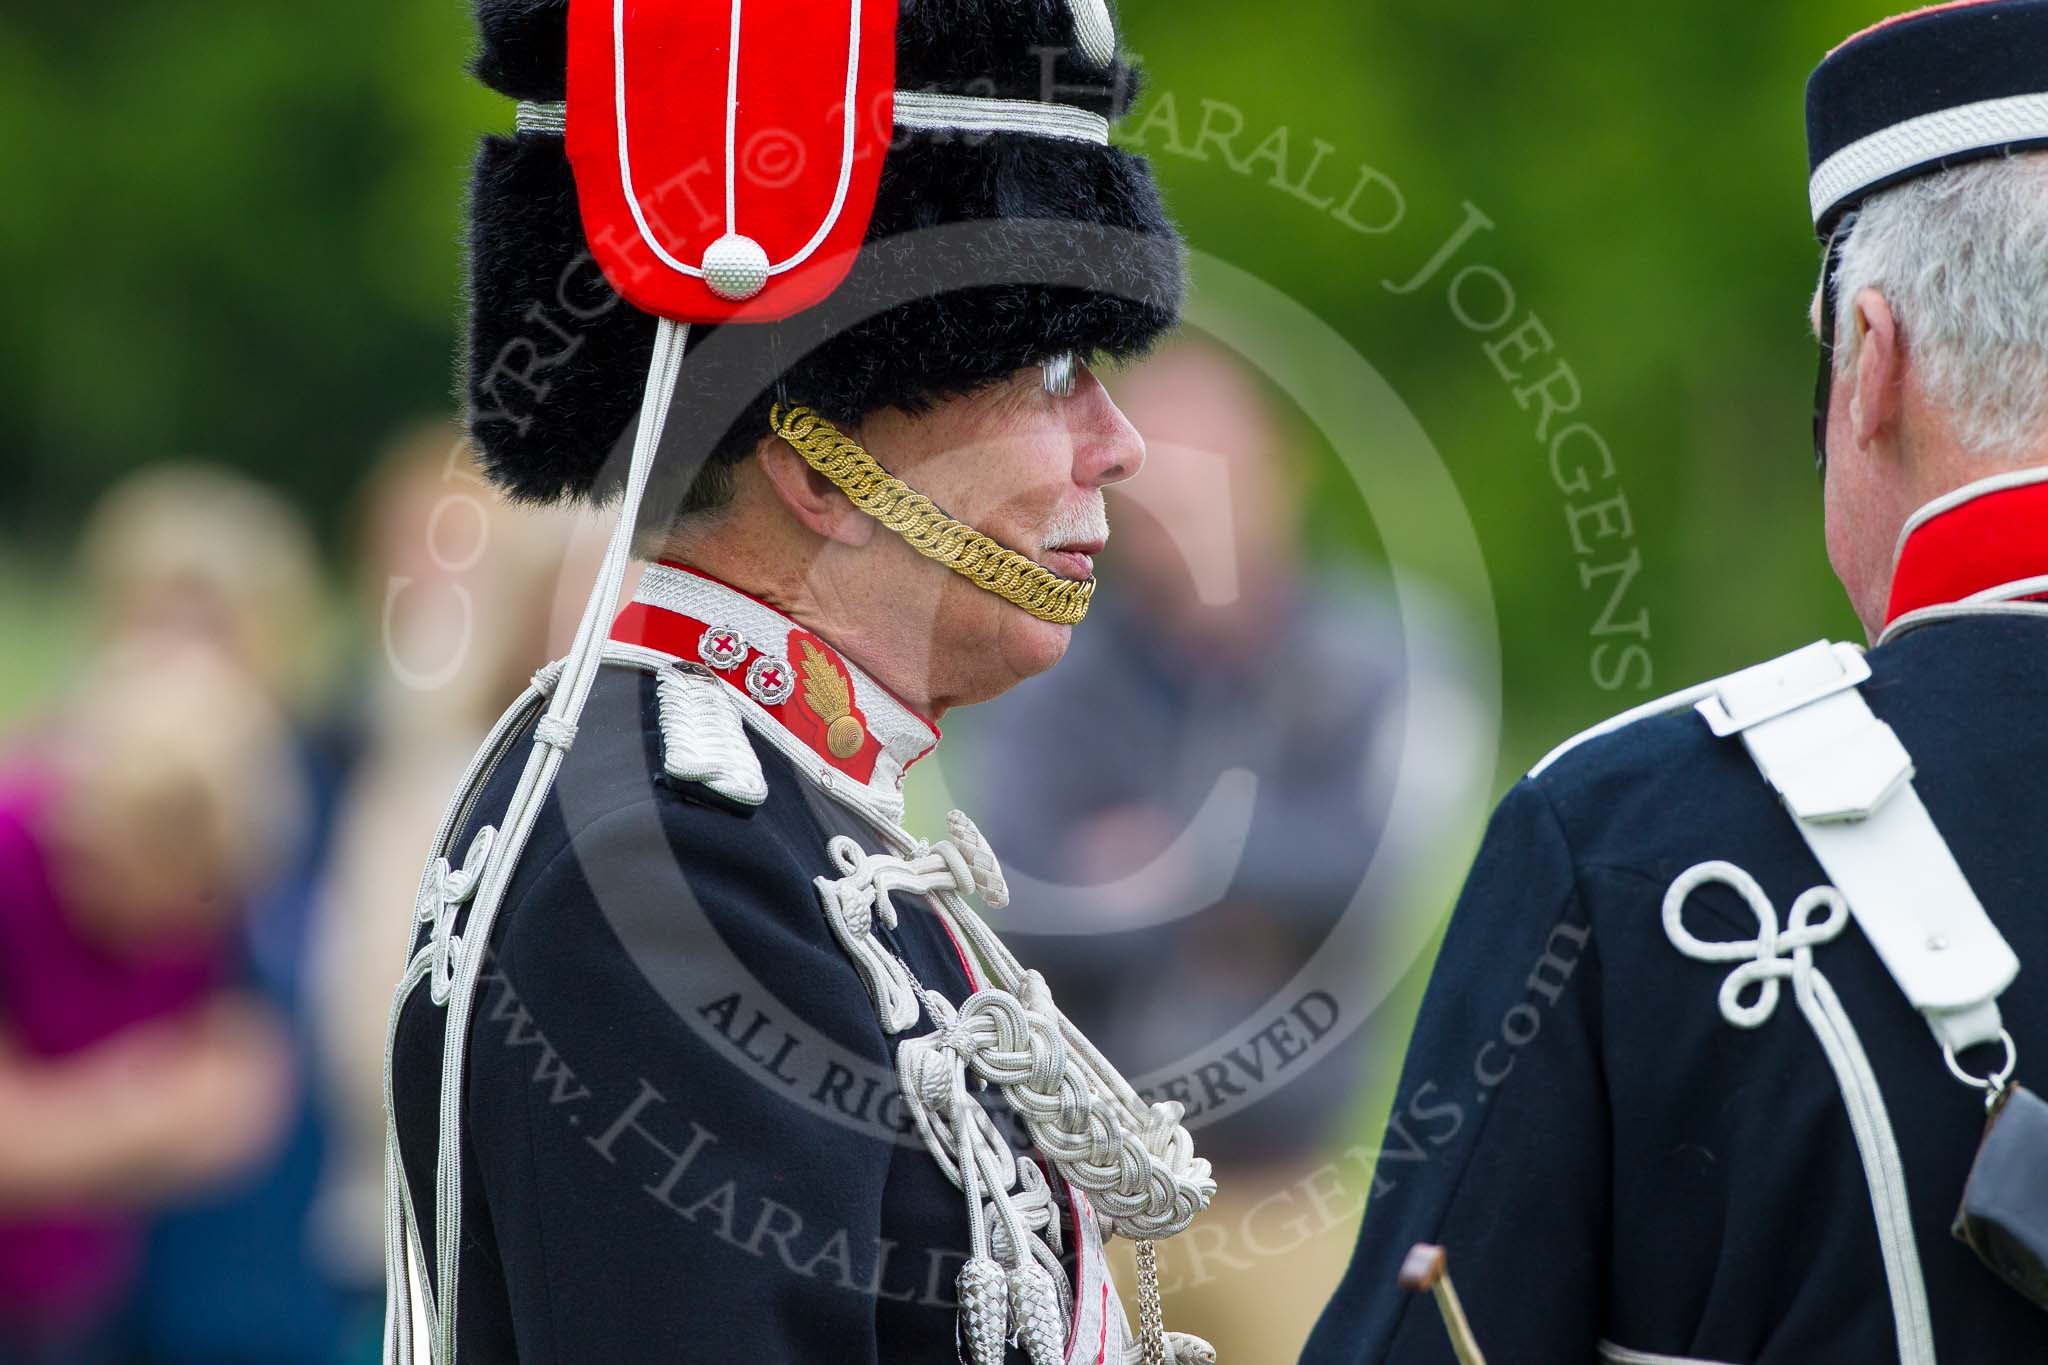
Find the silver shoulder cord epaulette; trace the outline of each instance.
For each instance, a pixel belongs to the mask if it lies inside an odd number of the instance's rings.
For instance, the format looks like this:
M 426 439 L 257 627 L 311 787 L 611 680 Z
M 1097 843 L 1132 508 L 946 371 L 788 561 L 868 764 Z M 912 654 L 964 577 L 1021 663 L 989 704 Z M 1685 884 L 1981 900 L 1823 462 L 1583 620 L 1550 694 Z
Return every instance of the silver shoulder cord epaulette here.
M 1852 917 L 1908 1000 L 1928 1023 L 1949 1071 L 1996 1103 L 2017 1066 L 2012 1037 L 2002 1027 L 1997 999 L 2018 973 L 2019 961 L 1989 918 L 1913 785 L 1914 764 L 1895 732 L 1873 714 L 1859 689 L 1871 671 L 1859 647 L 1821 642 L 1706 686 L 1695 707 L 1718 738 L 1739 737 L 1831 882 L 1800 895 L 1783 923 L 1757 879 L 1732 861 L 1712 860 L 1685 871 L 1667 890 L 1661 914 L 1668 939 L 1694 960 L 1734 963 L 1718 997 L 1722 1014 L 1736 1027 L 1757 1028 L 1774 1012 L 1784 980 L 1823 1047 L 1841 1089 L 1868 1182 L 1903 1365 L 1934 1365 L 1934 1342 L 1902 1164 L 1881 1092 L 1852 1022 L 1814 959 L 1815 949 L 1838 936 Z M 1748 941 L 1701 940 L 1685 928 L 1683 910 L 1694 890 L 1720 883 L 1740 895 L 1758 919 L 1758 936 Z M 1958 1061 L 1959 1052 L 1990 1042 L 2003 1046 L 2003 1064 L 1990 1075 L 1972 1076 Z

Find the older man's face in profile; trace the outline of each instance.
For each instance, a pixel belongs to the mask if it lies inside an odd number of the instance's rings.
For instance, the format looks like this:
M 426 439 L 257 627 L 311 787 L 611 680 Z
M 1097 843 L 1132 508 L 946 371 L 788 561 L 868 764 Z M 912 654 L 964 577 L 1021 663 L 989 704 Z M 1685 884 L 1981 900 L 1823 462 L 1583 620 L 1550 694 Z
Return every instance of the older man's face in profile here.
M 1093 375 L 1080 371 L 1071 395 L 1048 393 L 1041 371 L 1033 366 L 996 385 L 914 415 L 887 409 L 862 424 L 858 436 L 879 461 L 954 517 L 1066 579 L 1087 580 L 1109 536 L 1102 490 L 1135 475 L 1144 461 L 1144 443 Z M 892 588 L 891 610 L 903 614 L 902 631 L 924 637 L 934 654 L 973 655 L 961 665 L 985 676 L 966 690 L 985 697 L 1050 666 L 1064 654 L 1072 628 L 1043 621 L 916 553 L 895 536 L 881 535 L 868 546 L 873 573 Z

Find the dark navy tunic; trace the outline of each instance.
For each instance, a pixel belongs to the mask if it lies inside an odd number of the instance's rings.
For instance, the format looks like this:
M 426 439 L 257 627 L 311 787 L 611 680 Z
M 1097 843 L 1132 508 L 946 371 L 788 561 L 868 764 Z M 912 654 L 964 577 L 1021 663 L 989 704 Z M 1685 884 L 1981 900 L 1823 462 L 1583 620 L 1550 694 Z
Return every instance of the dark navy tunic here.
M 954 1280 L 969 1245 L 963 1200 L 913 1134 L 894 1093 L 893 1050 L 860 979 L 829 931 L 812 878 L 835 873 L 825 853 L 833 833 L 862 834 L 774 749 L 751 735 L 770 793 L 757 809 L 734 805 L 665 774 L 654 676 L 643 670 L 606 666 L 503 904 L 472 1015 L 465 1092 L 458 1348 L 467 1365 L 627 1365 L 637 1362 L 947 1365 L 955 1360 Z M 395 1105 L 405 1177 L 426 1260 L 433 1263 L 436 1147 L 445 1013 L 421 982 L 404 1005 L 394 1048 Z M 882 934 L 924 983 L 958 1002 L 970 991 L 961 956 L 941 923 L 908 897 L 899 929 Z M 499 822 L 528 748 L 524 734 L 484 790 L 454 847 L 457 863 L 479 825 Z
M 1733 1028 L 1715 998 L 1734 963 L 1696 962 L 1673 947 L 1660 920 L 1666 889 L 1703 860 L 1733 861 L 1759 879 L 1783 923 L 1795 897 L 1828 880 L 1738 739 L 1717 740 L 1690 709 L 1593 739 L 1510 791 L 1495 814 L 1435 967 L 1395 1102 L 1354 1262 L 1308 1344 L 1303 1365 L 1452 1361 L 1436 1305 L 1395 1286 L 1403 1254 L 1418 1240 L 1444 1244 L 1457 1290 L 1493 1365 L 1586 1362 L 1653 1355 L 1750 1365 L 1896 1361 L 1900 1355 L 1870 1195 L 1835 1073 L 1788 988 L 1760 1028 Z M 1863 695 L 1917 761 L 1917 789 L 2023 970 L 2000 1001 L 2025 1084 L 2048 1087 L 2048 617 L 2012 614 L 1932 623 L 1872 652 Z M 1981 1094 L 1954 1081 L 1930 1032 L 1854 924 L 1813 951 L 1867 1051 L 1897 1136 L 1939 1358 L 1947 1365 L 2048 1361 L 2048 1315 L 1999 1283 L 1949 1231 L 1985 1120 Z M 1756 914 L 1726 886 L 1706 886 L 1688 901 L 1684 923 L 1698 938 L 1756 939 Z M 2001 1060 L 1975 1049 L 1963 1059 L 1983 1073 Z

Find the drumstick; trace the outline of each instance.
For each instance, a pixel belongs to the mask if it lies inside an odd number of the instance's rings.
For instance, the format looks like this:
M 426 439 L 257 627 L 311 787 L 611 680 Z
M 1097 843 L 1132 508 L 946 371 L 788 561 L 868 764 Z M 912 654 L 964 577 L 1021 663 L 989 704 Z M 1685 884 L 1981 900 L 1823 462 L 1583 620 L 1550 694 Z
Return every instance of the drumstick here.
M 1413 1292 L 1432 1292 L 1435 1298 L 1460 1365 L 1487 1365 L 1447 1272 L 1447 1256 L 1442 1246 L 1418 1242 L 1407 1254 L 1399 1275 L 1400 1287 Z

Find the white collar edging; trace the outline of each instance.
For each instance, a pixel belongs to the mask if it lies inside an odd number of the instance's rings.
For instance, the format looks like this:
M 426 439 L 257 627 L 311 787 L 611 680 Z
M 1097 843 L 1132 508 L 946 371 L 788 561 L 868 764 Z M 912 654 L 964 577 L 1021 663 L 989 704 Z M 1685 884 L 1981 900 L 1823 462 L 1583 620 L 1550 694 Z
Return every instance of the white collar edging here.
M 1915 511 L 1906 521 L 1895 544 L 1893 566 L 1895 573 L 1902 557 L 1905 546 L 1913 534 L 1936 517 L 1992 494 L 2048 482 L 2048 465 L 2007 471 L 1974 481 L 1932 500 Z
M 2048 592 L 2048 578 L 2032 577 L 1982 589 L 1961 602 L 1935 604 L 1902 614 L 1885 625 L 1874 646 L 1886 645 L 1912 631 L 1940 621 L 1990 615 L 2048 615 L 2048 605 L 2020 600 Z M 1967 484 L 1928 502 L 1908 518 L 1895 545 L 1893 563 L 1894 580 L 1910 537 L 1935 518 L 1993 494 L 2048 483 L 2048 466 L 2038 466 L 2002 472 Z
M 744 593 L 689 570 L 658 563 L 647 566 L 633 600 L 712 625 L 734 627 L 763 652 L 782 654 L 790 632 L 806 627 Z M 896 798 L 899 809 L 903 771 L 937 743 L 938 731 L 827 640 L 854 684 L 854 701 L 881 750 L 867 788 L 874 794 Z M 769 713 L 739 693 L 750 723 L 758 729 L 772 730 L 783 750 L 798 759 L 800 768 L 815 777 L 820 767 L 831 774 L 830 788 L 862 785 L 822 763 L 813 750 Z

